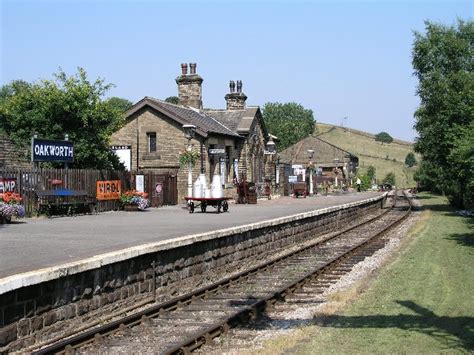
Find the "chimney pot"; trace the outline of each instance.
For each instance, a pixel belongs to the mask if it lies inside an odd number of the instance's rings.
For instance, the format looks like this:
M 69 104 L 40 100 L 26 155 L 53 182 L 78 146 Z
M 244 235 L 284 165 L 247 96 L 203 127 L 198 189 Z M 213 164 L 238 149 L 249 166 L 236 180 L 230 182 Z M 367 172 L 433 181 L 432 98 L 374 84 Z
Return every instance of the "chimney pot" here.
M 243 81 L 239 80 L 237 82 L 237 93 L 241 93 L 242 91 L 242 82 Z
M 229 84 L 230 92 L 230 93 L 234 93 L 235 91 L 235 83 L 232 79 Z
M 181 66 L 182 71 L 182 75 L 187 75 L 188 69 L 188 64 L 186 63 L 182 63 Z
M 190 68 L 190 74 L 196 74 L 196 68 L 197 64 L 195 63 L 191 63 L 189 64 Z

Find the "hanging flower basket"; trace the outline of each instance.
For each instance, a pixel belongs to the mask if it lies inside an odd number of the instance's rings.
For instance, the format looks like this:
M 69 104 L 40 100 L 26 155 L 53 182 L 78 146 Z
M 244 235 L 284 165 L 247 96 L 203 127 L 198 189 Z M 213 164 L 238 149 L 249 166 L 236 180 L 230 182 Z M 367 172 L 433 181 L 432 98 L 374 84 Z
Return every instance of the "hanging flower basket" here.
M 24 206 L 19 203 L 22 201 L 20 194 L 12 192 L 6 192 L 0 195 L 0 223 L 10 223 L 12 218 L 12 217 L 21 218 L 25 216 L 25 210 Z
M 190 148 L 185 151 L 180 153 L 179 156 L 179 163 L 181 167 L 187 167 L 191 162 L 191 166 L 194 166 L 197 162 L 200 156 L 199 150 Z

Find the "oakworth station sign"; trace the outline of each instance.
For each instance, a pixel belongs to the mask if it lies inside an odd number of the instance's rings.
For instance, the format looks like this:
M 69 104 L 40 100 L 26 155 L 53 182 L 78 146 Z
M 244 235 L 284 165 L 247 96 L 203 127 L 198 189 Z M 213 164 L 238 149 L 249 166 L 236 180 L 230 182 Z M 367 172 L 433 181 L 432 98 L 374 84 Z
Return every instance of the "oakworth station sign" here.
M 60 140 L 52 140 L 33 138 L 31 148 L 32 152 L 31 156 L 32 158 L 32 162 L 59 162 L 70 163 L 74 162 L 74 147 L 72 141 Z

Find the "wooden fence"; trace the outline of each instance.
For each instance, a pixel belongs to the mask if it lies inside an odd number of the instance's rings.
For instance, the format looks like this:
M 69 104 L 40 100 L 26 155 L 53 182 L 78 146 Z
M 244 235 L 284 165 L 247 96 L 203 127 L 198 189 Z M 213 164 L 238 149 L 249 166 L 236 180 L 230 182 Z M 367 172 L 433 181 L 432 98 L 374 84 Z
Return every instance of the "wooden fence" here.
M 36 191 L 45 190 L 53 190 L 59 188 L 73 190 L 86 190 L 91 197 L 96 197 L 96 181 L 107 180 L 121 180 L 122 190 L 130 189 L 130 173 L 123 171 L 91 170 L 75 169 L 0 169 L 0 179 L 14 179 L 15 185 L 14 191 L 20 193 L 23 199 L 22 204 L 24 204 L 27 216 L 31 216 L 36 213 L 37 201 Z M 98 212 L 104 211 L 117 210 L 120 206 L 120 200 L 110 200 L 108 201 L 97 201 L 96 208 Z
M 157 173 L 150 171 L 136 173 L 136 172 L 101 170 L 71 169 L 12 169 L 0 168 L 0 180 L 6 181 L 11 178 L 15 184 L 14 191 L 20 193 L 23 199 L 22 203 L 25 207 L 26 215 L 31 216 L 37 214 L 37 198 L 36 191 L 60 189 L 77 190 L 86 190 L 91 198 L 96 198 L 96 182 L 108 180 L 120 180 L 122 191 L 128 190 L 136 188 L 135 182 L 137 174 L 144 175 L 145 189 L 148 193 L 153 207 L 177 204 L 177 175 L 170 173 Z M 95 208 L 98 212 L 115 210 L 119 209 L 121 205 L 119 200 L 98 201 Z

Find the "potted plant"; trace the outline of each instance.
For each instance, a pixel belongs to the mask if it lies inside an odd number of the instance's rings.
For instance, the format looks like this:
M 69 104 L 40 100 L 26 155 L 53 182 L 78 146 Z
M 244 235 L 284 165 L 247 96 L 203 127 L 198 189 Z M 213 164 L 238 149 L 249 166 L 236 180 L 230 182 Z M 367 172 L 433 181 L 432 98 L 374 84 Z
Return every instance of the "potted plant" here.
M 135 190 L 128 190 L 121 194 L 120 200 L 125 210 L 130 211 L 135 211 L 139 210 L 142 211 L 150 207 L 150 202 L 148 199 L 148 194 L 144 192 L 140 192 Z
M 0 224 L 5 222 L 10 223 L 13 216 L 14 217 L 21 218 L 25 216 L 25 209 L 23 205 L 21 205 L 22 198 L 21 198 L 20 194 L 12 192 L 6 192 L 0 195 Z

